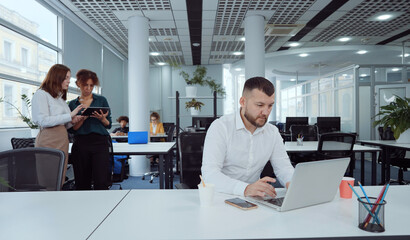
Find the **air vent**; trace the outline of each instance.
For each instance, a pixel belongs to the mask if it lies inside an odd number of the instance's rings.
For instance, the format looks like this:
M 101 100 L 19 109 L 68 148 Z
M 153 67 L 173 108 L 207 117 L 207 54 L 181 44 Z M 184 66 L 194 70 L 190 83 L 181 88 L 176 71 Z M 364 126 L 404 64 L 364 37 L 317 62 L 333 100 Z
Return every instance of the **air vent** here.
M 265 36 L 293 36 L 299 32 L 305 25 L 303 24 L 267 24 L 265 28 Z

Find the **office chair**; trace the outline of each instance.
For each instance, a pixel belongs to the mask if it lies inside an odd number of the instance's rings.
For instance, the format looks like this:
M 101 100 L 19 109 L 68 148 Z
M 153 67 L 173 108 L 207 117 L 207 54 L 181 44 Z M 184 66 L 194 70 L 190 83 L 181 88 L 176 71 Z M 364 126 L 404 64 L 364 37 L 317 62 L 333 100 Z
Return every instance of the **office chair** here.
M 39 148 L 24 148 L 16 149 L 0 152 L 0 177 L 4 179 L 12 188 L 6 186 L 0 185 L 0 192 L 17 191 L 60 191 L 61 187 L 61 180 L 63 171 L 65 156 L 63 151 L 57 149 L 47 148 Z
M 166 131 L 167 135 L 166 142 L 172 142 L 173 140 L 175 128 L 175 125 L 171 124 L 173 125 L 167 126 L 167 130 L 169 131 Z M 145 180 L 146 175 L 147 176 L 151 176 L 150 181 L 150 183 L 153 183 L 154 178 L 159 176 L 159 171 L 149 171 L 151 172 L 147 172 L 142 176 L 142 180 Z M 155 163 L 155 156 L 154 159 L 153 165 L 159 165 Z M 165 127 L 164 125 L 164 129 L 165 131 Z M 171 153 L 173 152 L 172 150 Z M 172 160 L 172 155 L 171 158 Z
M 318 153 L 317 160 L 331 159 L 334 158 L 353 157 L 353 149 L 356 139 L 356 135 L 349 133 L 333 132 L 331 133 L 325 133 L 320 135 L 318 146 L 317 155 Z
M 303 136 L 303 141 L 318 141 L 319 138 L 318 129 L 316 125 L 292 125 L 290 128 L 291 137 L 291 141 L 297 141 L 295 140 L 299 137 L 297 136 Z
M 184 132 L 179 135 L 178 141 L 180 160 L 180 184 L 176 184 L 176 189 L 191 188 L 197 188 L 197 186 L 200 182 L 200 178 L 199 175 L 201 174 L 202 158 L 203 150 L 206 132 L 198 132 L 192 133 Z
M 122 190 L 122 186 L 117 182 L 121 182 L 126 178 L 125 165 L 126 161 L 128 158 L 128 156 L 121 156 L 114 159 L 114 156 L 120 156 L 114 154 L 113 144 L 112 139 L 110 135 L 108 135 L 107 138 L 109 148 L 109 152 L 111 165 L 111 188 L 114 184 L 115 185 L 119 186 L 119 189 Z M 120 174 L 114 174 L 114 161 L 118 161 L 121 163 L 121 167 Z
M 398 167 L 398 179 L 390 179 L 390 183 L 397 183 L 401 185 L 405 185 L 410 183 L 409 181 L 405 181 L 403 175 L 405 170 L 406 172 L 409 167 L 410 169 L 410 159 L 406 158 L 405 159 L 406 151 L 406 150 L 392 148 L 389 155 L 390 159 L 390 165 L 393 166 Z M 387 127 L 385 130 L 382 126 L 378 128 L 379 135 L 381 140 L 395 140 L 393 133 L 390 127 Z M 380 154 L 379 157 L 379 163 L 382 163 L 382 154 Z M 386 166 L 389 167 L 391 166 Z
M 12 148 L 15 149 L 31 147 L 35 147 L 35 138 L 12 138 L 11 141 Z

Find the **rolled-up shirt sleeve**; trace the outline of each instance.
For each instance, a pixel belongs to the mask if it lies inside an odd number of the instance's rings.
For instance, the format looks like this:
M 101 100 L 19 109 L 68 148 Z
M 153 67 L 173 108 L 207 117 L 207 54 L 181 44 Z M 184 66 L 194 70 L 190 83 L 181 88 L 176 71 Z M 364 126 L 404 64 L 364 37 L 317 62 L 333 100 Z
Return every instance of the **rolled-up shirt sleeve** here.
M 49 101 L 49 97 L 47 97 L 46 92 L 39 90 L 33 95 L 32 102 L 32 112 L 33 122 L 37 124 L 43 128 L 52 127 L 65 124 L 71 121 L 71 116 L 68 108 L 68 113 L 57 114 L 50 112 L 50 107 L 54 109 L 62 106 L 55 105 Z M 57 108 L 55 112 L 58 112 Z
M 205 140 L 203 152 L 203 158 L 201 171 L 204 179 L 204 181 L 215 184 L 215 190 L 219 192 L 243 196 L 245 188 L 247 187 L 248 183 L 232 178 L 224 174 L 222 171 L 227 149 L 226 143 L 228 142 L 226 138 L 228 137 L 227 130 L 223 124 L 220 121 L 216 120 L 211 126 L 208 130 Z

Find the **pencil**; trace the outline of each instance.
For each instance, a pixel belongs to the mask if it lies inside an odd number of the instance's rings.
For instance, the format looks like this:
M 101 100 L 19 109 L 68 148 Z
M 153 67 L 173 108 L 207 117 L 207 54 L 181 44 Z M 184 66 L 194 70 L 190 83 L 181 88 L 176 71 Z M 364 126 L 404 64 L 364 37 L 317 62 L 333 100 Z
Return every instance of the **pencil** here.
M 388 183 L 381 199 L 380 201 L 382 204 L 387 193 L 389 187 L 389 183 Z M 376 216 L 378 216 L 378 214 L 381 208 L 381 205 L 378 205 L 378 207 L 375 213 Z M 376 220 L 373 220 L 373 224 L 374 222 Z
M 359 180 L 358 183 L 366 199 L 369 204 L 370 202 L 370 201 L 363 187 L 360 182 Z
M 374 216 L 370 215 L 374 213 L 381 199 L 383 194 L 385 191 L 387 184 L 385 185 L 384 186 L 379 194 L 379 195 L 376 201 L 371 210 L 367 216 L 364 222 L 365 223 L 364 227 L 365 229 L 370 221 L 371 217 L 375 217 Z M 376 219 L 377 221 L 379 220 L 377 219 Z

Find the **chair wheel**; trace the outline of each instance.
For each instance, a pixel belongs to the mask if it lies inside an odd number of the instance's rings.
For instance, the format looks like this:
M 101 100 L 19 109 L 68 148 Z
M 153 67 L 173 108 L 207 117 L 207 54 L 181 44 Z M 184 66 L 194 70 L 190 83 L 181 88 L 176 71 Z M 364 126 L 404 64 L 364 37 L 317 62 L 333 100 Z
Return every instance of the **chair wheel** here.
M 142 176 L 142 180 L 145 180 L 145 176 Z
M 151 183 L 153 183 L 153 180 L 148 181 Z

